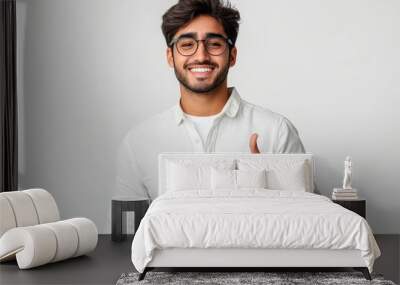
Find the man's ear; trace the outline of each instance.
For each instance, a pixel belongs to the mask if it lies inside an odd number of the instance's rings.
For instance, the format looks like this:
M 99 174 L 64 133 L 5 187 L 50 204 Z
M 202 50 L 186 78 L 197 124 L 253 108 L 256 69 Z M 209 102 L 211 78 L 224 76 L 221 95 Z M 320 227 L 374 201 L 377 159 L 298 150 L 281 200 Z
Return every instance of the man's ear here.
M 237 50 L 236 46 L 232 48 L 230 52 L 230 60 L 229 58 L 230 63 L 230 67 L 233 67 L 235 65 L 237 56 Z
M 168 47 L 166 51 L 167 60 L 170 67 L 174 67 L 174 63 L 173 52 L 172 48 Z

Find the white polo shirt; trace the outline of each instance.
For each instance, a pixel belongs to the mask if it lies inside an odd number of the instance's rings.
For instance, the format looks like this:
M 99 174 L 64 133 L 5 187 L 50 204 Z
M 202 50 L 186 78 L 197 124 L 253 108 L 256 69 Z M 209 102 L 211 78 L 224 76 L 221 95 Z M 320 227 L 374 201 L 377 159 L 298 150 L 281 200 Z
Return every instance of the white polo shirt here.
M 114 194 L 120 196 L 127 196 L 135 198 L 146 198 L 155 199 L 158 194 L 158 154 L 162 152 L 249 152 L 249 140 L 252 133 L 258 133 L 258 147 L 261 152 L 278 153 L 305 153 L 305 149 L 299 137 L 297 129 L 293 125 L 286 117 L 262 107 L 249 103 L 241 98 L 235 88 L 229 88 L 230 96 L 222 110 L 214 119 L 204 143 L 193 122 L 184 113 L 179 102 L 174 106 L 140 123 L 128 132 L 121 144 L 118 156 L 116 190 Z

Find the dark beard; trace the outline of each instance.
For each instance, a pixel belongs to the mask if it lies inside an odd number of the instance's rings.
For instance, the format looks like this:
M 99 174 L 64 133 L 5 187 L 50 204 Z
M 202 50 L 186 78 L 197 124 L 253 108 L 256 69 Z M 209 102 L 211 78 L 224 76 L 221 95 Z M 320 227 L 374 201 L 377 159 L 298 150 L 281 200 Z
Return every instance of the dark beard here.
M 174 63 L 174 70 L 176 77 L 178 80 L 185 88 L 194 93 L 207 93 L 212 91 L 216 89 L 221 86 L 226 79 L 229 71 L 229 61 L 224 67 L 217 75 L 215 79 L 210 85 L 202 87 L 198 87 L 190 86 L 189 83 L 183 75 L 183 74 L 179 72 Z

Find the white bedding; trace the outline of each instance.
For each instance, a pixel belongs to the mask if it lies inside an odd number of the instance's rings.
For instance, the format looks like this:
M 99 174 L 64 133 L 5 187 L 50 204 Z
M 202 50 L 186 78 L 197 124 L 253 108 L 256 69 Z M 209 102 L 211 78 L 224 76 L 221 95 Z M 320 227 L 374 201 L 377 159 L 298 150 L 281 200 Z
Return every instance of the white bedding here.
M 132 261 L 136 269 L 141 273 L 152 259 L 154 249 L 175 248 L 290 248 L 315 249 L 359 249 L 367 267 L 372 272 L 374 260 L 381 255 L 368 223 L 360 216 L 334 203 L 326 197 L 308 192 L 259 189 L 243 189 L 239 191 L 221 191 L 215 192 L 204 190 L 195 190 L 175 192 L 168 192 L 154 200 L 142 221 L 132 242 Z

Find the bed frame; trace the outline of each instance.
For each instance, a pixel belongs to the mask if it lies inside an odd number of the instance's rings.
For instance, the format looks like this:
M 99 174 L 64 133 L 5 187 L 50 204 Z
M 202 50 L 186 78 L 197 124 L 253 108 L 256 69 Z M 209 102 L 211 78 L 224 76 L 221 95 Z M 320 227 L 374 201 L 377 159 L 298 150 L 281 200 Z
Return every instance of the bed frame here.
M 361 271 L 367 280 L 371 280 L 371 276 L 359 250 L 307 249 L 265 249 L 243 248 L 209 248 L 205 249 L 193 248 L 170 248 L 168 249 L 159 249 L 155 250 L 153 258 L 144 270 L 139 276 L 139 280 L 143 280 L 147 272 L 156 269 L 174 268 L 179 269 L 202 269 L 208 271 L 212 271 L 223 268 L 230 271 L 261 271 L 284 268 L 286 272 L 292 269 L 307 269 L 324 268 L 328 269 L 339 268 L 353 268 L 354 270 Z M 309 159 L 311 169 L 309 178 L 312 183 L 312 190 L 314 190 L 315 172 L 315 166 L 312 154 L 271 154 L 225 153 L 161 153 L 159 156 L 159 194 L 165 193 L 166 165 L 166 159 L 173 159 L 196 158 L 200 159 L 209 158 L 247 158 L 266 157 L 271 156 L 284 158 L 289 156 L 295 159 Z
M 338 268 L 352 268 L 363 273 L 364 277 L 368 280 L 372 279 L 359 250 L 340 250 L 318 249 L 242 249 L 234 248 L 218 249 L 212 248 L 208 249 L 188 248 L 171 248 L 161 250 L 159 249 L 155 250 L 153 259 L 139 276 L 139 280 L 143 280 L 147 272 L 159 268 L 165 268 L 206 269 L 206 271 L 212 271 L 223 268 L 235 271 L 261 271 L 282 268 L 288 271 L 291 269 L 300 268 L 320 269 L 323 268 L 329 269 Z

